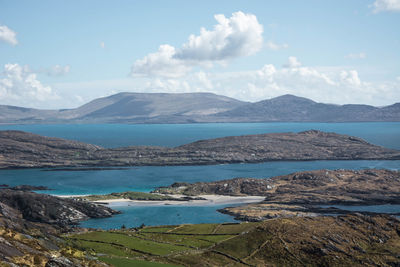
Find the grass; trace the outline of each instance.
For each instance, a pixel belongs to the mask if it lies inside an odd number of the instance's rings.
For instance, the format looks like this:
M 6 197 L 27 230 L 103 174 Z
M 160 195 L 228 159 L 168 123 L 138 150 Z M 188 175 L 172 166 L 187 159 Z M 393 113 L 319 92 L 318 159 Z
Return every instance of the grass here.
M 106 263 L 114 265 L 116 267 L 174 267 L 178 265 L 165 264 L 163 263 L 152 262 L 140 260 L 130 259 L 117 258 L 107 257 L 99 257 L 99 261 L 100 260 Z
M 359 215 L 348 215 L 336 217 L 328 216 L 284 218 L 255 223 L 227 224 L 206 224 L 154 227 L 146 227 L 139 229 L 100 231 L 72 235 L 64 238 L 69 239 L 68 244 L 74 248 L 86 251 L 102 260 L 115 266 L 158 266 L 165 263 L 187 266 L 244 266 L 249 265 L 264 266 L 391 266 L 398 261 L 400 253 L 400 238 L 398 234 L 399 222 L 390 216 L 367 217 Z
M 91 241 L 97 245 L 100 245 L 100 249 L 104 251 L 102 245 L 107 246 L 114 245 L 114 247 L 119 247 L 123 250 L 131 250 L 138 251 L 143 254 L 165 255 L 182 251 L 188 249 L 185 247 L 172 244 L 159 243 L 154 241 L 144 240 L 129 234 L 129 232 L 92 232 L 87 234 L 81 234 L 75 237 L 75 239 L 85 241 Z M 93 249 L 92 245 L 89 246 Z
M 171 231 L 172 233 L 176 233 L 195 234 L 211 234 L 213 231 L 218 225 L 219 224 L 197 224 L 195 225 L 190 224 L 186 225 L 183 225 L 179 227 L 178 227 Z
M 168 261 L 175 256 L 179 257 L 196 253 L 200 250 L 210 248 L 223 241 L 236 236 L 245 229 L 248 229 L 249 225 L 245 224 L 223 225 L 225 224 L 202 224 L 190 225 L 145 227 L 141 229 L 130 230 L 97 231 L 86 233 L 78 234 L 67 237 L 72 245 L 82 250 L 88 251 L 95 255 L 98 255 L 100 260 L 118 267 L 119 266 L 173 266 L 153 261 Z M 143 257 L 154 260 L 150 262 L 143 261 Z
M 141 232 L 141 233 L 146 232 L 167 232 L 177 227 L 178 226 L 163 226 L 161 227 L 157 226 L 155 227 L 147 227 L 142 229 Z

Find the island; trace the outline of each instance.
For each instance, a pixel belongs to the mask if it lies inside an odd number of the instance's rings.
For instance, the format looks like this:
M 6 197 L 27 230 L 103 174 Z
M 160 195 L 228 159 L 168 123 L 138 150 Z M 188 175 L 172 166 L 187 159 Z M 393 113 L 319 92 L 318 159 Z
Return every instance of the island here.
M 18 131 L 0 131 L 0 168 L 47 168 L 76 167 L 143 166 L 194 165 L 240 163 L 257 163 L 271 161 L 342 160 L 400 160 L 400 151 L 394 150 L 371 144 L 362 139 L 351 136 L 314 130 L 296 133 L 275 133 L 226 137 L 199 141 L 172 148 L 164 147 L 136 146 L 117 148 L 107 148 L 75 141 L 42 136 L 30 133 Z

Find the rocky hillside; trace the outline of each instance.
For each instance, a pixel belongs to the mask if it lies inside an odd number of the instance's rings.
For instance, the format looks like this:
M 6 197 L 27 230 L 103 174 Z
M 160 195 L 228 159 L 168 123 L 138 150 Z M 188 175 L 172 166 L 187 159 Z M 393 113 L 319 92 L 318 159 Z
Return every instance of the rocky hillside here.
M 221 209 L 221 212 L 231 215 L 240 220 L 255 221 L 279 217 L 308 216 L 315 216 L 319 214 L 343 214 L 347 211 L 331 208 L 320 208 L 321 205 L 369 205 L 392 204 L 400 204 L 400 172 L 396 171 L 371 169 L 358 171 L 348 170 L 320 170 L 295 173 L 266 179 L 240 178 L 214 182 L 189 184 L 179 183 L 157 189 L 155 193 L 180 194 L 192 195 L 211 194 L 230 195 L 237 196 L 250 195 L 265 196 L 265 200 L 261 203 Z
M 85 256 L 84 252 L 71 248 L 60 239 L 60 233 L 73 230 L 70 225 L 86 219 L 108 217 L 118 213 L 108 208 L 91 204 L 86 202 L 63 199 L 43 194 L 39 194 L 27 191 L 22 191 L 15 189 L 0 189 L 0 266 L 41 266 L 45 267 L 56 266 L 70 267 L 83 266 L 105 266 L 105 264 L 89 258 Z
M 388 149 L 370 144 L 360 138 L 332 133 L 311 130 L 306 132 L 294 133 L 278 133 L 227 137 L 200 141 L 173 148 L 159 147 L 145 147 L 141 146 L 107 149 L 97 146 L 63 139 L 46 137 L 19 131 L 0 131 L 0 168 L 23 168 L 56 167 L 109 166 L 174 165 L 196 165 L 230 163 L 253 163 L 282 160 L 371 160 L 375 159 L 384 160 L 400 159 L 400 151 Z
M 143 260 L 148 261 L 149 266 L 154 266 L 158 263 L 170 264 L 176 266 L 306 266 L 398 266 L 400 250 L 400 221 L 393 217 L 384 215 L 366 216 L 358 214 L 344 216 L 330 217 L 326 216 L 312 217 L 283 218 L 254 223 L 193 224 L 136 228 L 107 231 L 95 231 L 68 236 L 75 248 L 90 250 L 102 260 L 120 266 L 147 266 Z
M 209 249 L 196 254 L 177 256 L 175 260 L 181 260 L 184 265 L 193 266 L 398 266 L 400 261 L 399 257 L 400 247 L 400 221 L 390 216 L 375 216 L 349 215 L 334 217 L 314 217 L 279 219 L 265 221 L 255 228 L 240 235 L 222 242 Z
M 99 218 L 110 217 L 118 212 L 101 205 L 97 205 L 84 201 L 79 201 L 71 199 L 65 199 L 45 194 L 40 194 L 32 192 L 7 189 L 0 189 L 0 203 L 4 206 L 16 210 L 21 214 L 23 219 L 32 222 L 44 223 L 61 227 L 65 227 L 69 225 L 76 224 L 81 221 L 91 218 Z

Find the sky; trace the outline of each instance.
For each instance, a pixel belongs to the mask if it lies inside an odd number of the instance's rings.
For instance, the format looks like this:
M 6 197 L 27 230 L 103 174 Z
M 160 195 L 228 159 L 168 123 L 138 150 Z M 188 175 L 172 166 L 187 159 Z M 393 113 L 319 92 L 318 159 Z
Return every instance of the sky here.
M 306 97 L 318 102 L 341 104 L 355 103 L 382 106 L 400 102 L 400 0 L 306 0 L 302 1 L 276 0 L 256 0 L 248 1 L 222 0 L 216 1 L 152 0 L 146 1 L 124 0 L 68 0 L 44 0 L 38 1 L 0 0 L 0 105 L 11 105 L 47 109 L 74 108 L 94 99 L 121 92 L 172 93 L 209 92 L 253 102 L 288 94 Z

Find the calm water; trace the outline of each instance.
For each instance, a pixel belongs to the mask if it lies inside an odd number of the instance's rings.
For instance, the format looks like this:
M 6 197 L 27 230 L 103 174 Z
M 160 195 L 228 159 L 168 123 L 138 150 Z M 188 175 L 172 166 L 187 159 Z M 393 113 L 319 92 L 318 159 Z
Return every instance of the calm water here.
M 234 222 L 233 217 L 217 212 L 217 209 L 226 207 L 226 205 L 223 206 L 219 205 L 214 205 L 210 206 L 158 206 L 146 207 L 142 206 L 120 207 L 112 207 L 121 211 L 124 212 L 111 218 L 97 219 L 92 219 L 81 223 L 81 227 L 86 227 L 108 229 L 120 228 L 123 224 L 127 227 L 135 227 L 139 226 L 143 223 L 146 225 L 175 225 L 185 223 L 213 223 Z M 232 207 L 236 205 L 228 205 Z
M 250 177 L 261 178 L 287 174 L 299 171 L 319 169 L 350 169 L 383 168 L 395 170 L 400 169 L 400 161 L 308 161 L 304 162 L 271 162 L 256 164 L 234 164 L 202 166 L 180 166 L 152 167 L 154 166 L 132 168 L 121 170 L 93 171 L 44 171 L 40 169 L 8 170 L 0 170 L 0 184 L 17 185 L 21 184 L 40 185 L 44 185 L 54 190 L 45 192 L 47 193 L 63 195 L 78 194 L 100 194 L 125 191 L 129 190 L 136 191 L 150 191 L 156 187 L 168 185 L 177 182 L 187 182 L 212 181 L 237 177 Z
M 122 170 L 88 171 L 45 171 L 40 169 L 20 170 L 0 170 L 0 184 L 17 185 L 21 184 L 42 185 L 55 189 L 47 193 L 58 194 L 93 194 L 117 192 L 130 190 L 137 191 L 150 191 L 156 187 L 168 185 L 174 182 L 186 182 L 209 181 L 239 177 L 268 177 L 292 173 L 298 171 L 318 169 L 342 169 L 386 168 L 396 170 L 400 170 L 400 161 L 321 161 L 309 162 L 271 162 L 259 164 L 240 164 L 205 166 L 141 167 Z M 32 132 L 43 135 L 78 140 L 107 147 L 138 145 L 176 146 L 198 140 L 225 136 L 277 132 L 297 132 L 312 129 L 342 133 L 361 137 L 372 143 L 400 150 L 400 123 L 239 123 L 235 124 L 227 123 L 225 124 L 125 125 L 115 124 L 75 125 L 0 125 L 0 130 L 12 129 Z M 89 220 L 84 226 L 108 228 L 120 227 L 123 223 L 127 226 L 137 226 L 143 223 L 147 225 L 215 222 L 232 221 L 232 217 L 215 212 L 219 207 L 214 206 L 198 207 L 185 207 L 160 206 L 156 207 L 116 207 L 125 213 L 108 219 Z

